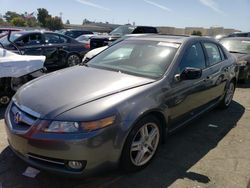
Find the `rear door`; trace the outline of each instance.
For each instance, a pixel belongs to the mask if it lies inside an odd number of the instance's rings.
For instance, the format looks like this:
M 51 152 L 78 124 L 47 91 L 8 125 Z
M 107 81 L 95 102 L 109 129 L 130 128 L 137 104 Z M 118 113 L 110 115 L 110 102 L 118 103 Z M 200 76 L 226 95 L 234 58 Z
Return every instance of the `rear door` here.
M 69 40 L 65 37 L 61 37 L 63 36 L 53 33 L 44 33 L 44 38 L 45 44 L 43 49 L 43 53 L 46 57 L 46 67 L 50 68 L 51 67 L 62 67 L 64 66 L 66 61 L 65 58 L 67 57 L 68 51 L 67 40 Z
M 203 42 L 203 44 L 205 51 L 206 57 L 211 74 L 209 75 L 207 79 L 207 83 L 209 88 L 209 95 L 212 101 L 213 100 L 218 100 L 223 94 L 225 89 L 227 78 L 227 74 L 229 70 L 230 65 L 223 51 L 219 45 L 215 43 L 211 42 Z

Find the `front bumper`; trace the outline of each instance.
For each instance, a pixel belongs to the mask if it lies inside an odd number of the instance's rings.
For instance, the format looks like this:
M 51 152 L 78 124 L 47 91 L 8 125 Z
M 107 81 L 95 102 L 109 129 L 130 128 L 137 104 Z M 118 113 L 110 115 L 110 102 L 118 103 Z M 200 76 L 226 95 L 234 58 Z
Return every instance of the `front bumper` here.
M 117 133 L 119 130 L 118 125 L 113 125 L 105 129 L 89 133 L 73 134 L 59 134 L 43 133 L 35 131 L 35 130 L 38 125 L 31 127 L 26 133 L 22 132 L 20 133 L 13 130 L 9 107 L 8 108 L 6 114 L 5 120 L 7 136 L 10 147 L 14 152 L 18 156 L 32 166 L 41 169 L 56 173 L 65 174 L 76 176 L 89 176 L 105 170 L 117 167 L 122 149 L 121 142 L 117 141 Z M 83 168 L 80 170 L 76 170 L 72 169 L 67 165 L 69 161 L 78 161 L 83 164 Z

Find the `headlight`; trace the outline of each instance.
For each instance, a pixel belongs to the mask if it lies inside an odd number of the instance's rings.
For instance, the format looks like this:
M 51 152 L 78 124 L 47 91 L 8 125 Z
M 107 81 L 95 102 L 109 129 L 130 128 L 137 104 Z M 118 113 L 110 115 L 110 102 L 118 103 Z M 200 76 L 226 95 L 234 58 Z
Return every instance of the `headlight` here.
M 60 133 L 72 133 L 77 132 L 79 131 L 79 127 L 80 127 L 78 122 L 66 122 L 54 121 L 50 123 L 47 128 L 43 129 L 45 131 L 43 132 Z
M 248 62 L 243 60 L 244 61 L 239 61 L 238 64 L 240 66 L 246 66 Z
M 69 133 L 84 132 L 88 132 L 104 128 L 109 126 L 113 124 L 115 120 L 115 116 L 111 116 L 100 120 L 89 122 L 70 122 L 54 121 L 44 128 L 43 129 L 44 132 L 57 133 Z

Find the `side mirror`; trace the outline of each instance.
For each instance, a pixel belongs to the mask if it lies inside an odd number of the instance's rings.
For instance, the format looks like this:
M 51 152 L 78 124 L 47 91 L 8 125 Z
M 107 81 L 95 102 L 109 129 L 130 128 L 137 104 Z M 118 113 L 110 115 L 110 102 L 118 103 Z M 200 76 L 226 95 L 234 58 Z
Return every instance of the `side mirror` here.
M 188 67 L 184 69 L 184 70 L 180 75 L 180 80 L 192 80 L 201 78 L 202 74 L 202 69 L 196 68 Z

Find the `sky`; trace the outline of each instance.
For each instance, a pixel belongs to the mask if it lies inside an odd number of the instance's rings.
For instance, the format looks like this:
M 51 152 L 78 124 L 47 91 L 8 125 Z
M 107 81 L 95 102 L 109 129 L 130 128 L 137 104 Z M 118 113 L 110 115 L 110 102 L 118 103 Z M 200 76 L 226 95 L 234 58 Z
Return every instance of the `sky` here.
M 138 25 L 166 26 L 177 27 L 201 27 L 222 26 L 226 28 L 232 28 L 244 31 L 250 31 L 250 0 L 121 0 L 44 0 L 0 0 L 0 14 L 4 14 L 8 10 L 20 13 L 28 12 L 29 13 L 36 11 L 37 8 L 45 8 L 54 16 L 59 16 L 61 12 L 64 23 L 68 19 L 71 24 L 81 24 L 84 18 L 92 21 L 105 22 L 107 21 L 111 23 L 120 24 L 132 23 L 134 22 Z

